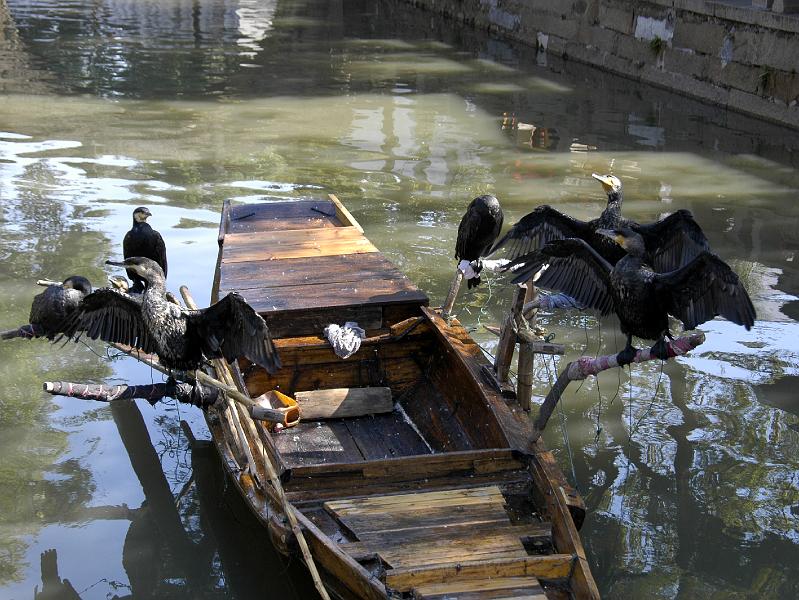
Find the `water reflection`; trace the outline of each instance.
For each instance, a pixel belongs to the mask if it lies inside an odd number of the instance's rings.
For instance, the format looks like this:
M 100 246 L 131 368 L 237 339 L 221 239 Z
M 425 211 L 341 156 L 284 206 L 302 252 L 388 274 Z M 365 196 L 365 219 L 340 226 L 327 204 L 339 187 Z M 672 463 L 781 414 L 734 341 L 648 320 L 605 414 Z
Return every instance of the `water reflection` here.
M 369 237 L 437 302 L 447 293 L 458 221 L 467 202 L 481 192 L 500 196 L 509 224 L 543 201 L 584 220 L 600 214 L 606 198 L 589 173 L 613 172 L 625 182 L 625 215 L 648 222 L 679 207 L 692 210 L 718 252 L 745 278 L 761 319 L 750 333 L 719 320 L 703 325 L 709 341 L 693 354 L 663 368 L 648 364 L 626 373 L 606 373 L 569 393 L 546 435 L 566 471 L 585 495 L 591 512 L 584 533 L 594 574 L 608 597 L 796 596 L 799 559 L 796 400 L 791 391 L 799 363 L 794 347 L 799 309 L 799 270 L 795 267 L 799 141 L 793 132 L 730 114 L 577 65 L 541 57 L 389 1 L 219 0 L 148 2 L 68 2 L 0 0 L 0 305 L 0 328 L 24 323 L 37 278 L 61 279 L 75 271 L 102 285 L 104 259 L 118 257 L 133 205 L 148 204 L 170 250 L 170 289 L 186 282 L 200 302 L 208 299 L 216 253 L 216 223 L 223 198 L 249 202 L 336 192 L 362 223 Z M 246 597 L 281 580 L 289 597 L 307 597 L 305 576 L 264 575 L 266 566 L 283 567 L 266 549 L 255 525 L 225 511 L 218 495 L 206 499 L 198 457 L 178 427 L 182 418 L 205 434 L 200 414 L 171 406 L 122 418 L 116 409 L 40 395 L 41 379 L 149 382 L 158 376 L 140 365 L 98 357 L 88 349 L 17 340 L 0 346 L 0 443 L 5 465 L 0 471 L 0 582 L 4 596 L 23 598 L 40 582 L 40 554 L 56 547 L 60 571 L 86 599 L 143 590 Z M 541 316 L 574 355 L 617 351 L 624 342 L 615 322 L 573 312 Z M 461 297 L 456 311 L 490 352 L 496 340 L 479 325 L 497 322 L 507 308 L 508 292 L 497 278 Z M 536 394 L 543 395 L 557 365 L 536 361 Z M 136 422 L 135 435 L 124 432 L 126 421 Z M 223 503 L 237 498 L 228 486 Z M 101 550 L 88 562 L 86 548 Z

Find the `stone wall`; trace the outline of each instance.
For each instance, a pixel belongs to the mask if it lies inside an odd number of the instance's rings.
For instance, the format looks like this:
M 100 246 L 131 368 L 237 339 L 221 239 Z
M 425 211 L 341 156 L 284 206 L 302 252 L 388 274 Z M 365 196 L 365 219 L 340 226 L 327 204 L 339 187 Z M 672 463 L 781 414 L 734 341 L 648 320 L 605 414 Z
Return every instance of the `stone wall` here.
M 414 5 L 442 14 L 475 27 L 485 29 L 546 52 L 592 65 L 637 80 L 662 87 L 730 109 L 799 129 L 799 17 L 697 0 L 651 0 L 640 2 L 617 0 L 406 0 Z

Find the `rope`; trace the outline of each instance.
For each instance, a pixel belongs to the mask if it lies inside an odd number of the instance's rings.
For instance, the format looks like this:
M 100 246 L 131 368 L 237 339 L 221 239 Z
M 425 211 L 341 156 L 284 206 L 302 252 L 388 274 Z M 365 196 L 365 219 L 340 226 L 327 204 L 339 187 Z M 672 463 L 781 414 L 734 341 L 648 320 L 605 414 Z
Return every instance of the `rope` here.
M 331 324 L 324 328 L 324 335 L 328 340 L 332 347 L 336 355 L 343 359 L 347 359 L 360 349 L 362 339 L 366 338 L 366 333 L 364 329 L 358 326 L 357 322 L 346 322 L 343 327 L 336 324 Z

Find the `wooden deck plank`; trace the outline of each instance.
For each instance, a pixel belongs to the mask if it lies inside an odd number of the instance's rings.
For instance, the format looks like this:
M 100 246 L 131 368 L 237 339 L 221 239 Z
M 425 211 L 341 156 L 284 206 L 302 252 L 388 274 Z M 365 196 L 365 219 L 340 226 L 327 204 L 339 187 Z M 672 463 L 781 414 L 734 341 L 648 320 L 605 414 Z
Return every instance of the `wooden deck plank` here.
M 377 248 L 354 227 L 336 227 L 328 229 L 305 229 L 293 231 L 271 231 L 268 238 L 261 232 L 228 234 L 225 238 L 224 253 L 222 257 L 222 265 L 231 263 L 258 260 L 275 260 L 287 258 L 301 258 L 311 256 L 333 256 L 341 254 L 359 254 L 365 252 L 378 252 Z
M 247 290 L 243 295 L 251 306 L 259 313 L 274 311 L 319 311 L 320 298 L 324 298 L 324 311 L 336 307 L 372 305 L 404 304 L 423 305 L 427 300 L 427 295 L 411 286 L 405 289 L 399 288 L 397 280 L 374 280 L 369 282 L 345 283 L 331 283 L 327 282 L 303 286 L 254 289 Z M 232 291 L 220 288 L 220 297 Z M 339 318 L 331 322 L 342 322 Z
M 555 554 L 543 556 L 529 556 L 522 558 L 494 559 L 485 561 L 466 561 L 457 565 L 445 565 L 404 568 L 397 568 L 387 572 L 385 578 L 388 587 L 399 592 L 407 592 L 418 586 L 433 583 L 445 583 L 463 580 L 481 580 L 493 578 L 531 575 L 540 579 L 553 580 L 566 579 L 570 574 L 576 557 L 569 554 Z
M 366 460 L 382 459 L 418 455 L 426 455 L 431 453 L 430 449 L 413 428 L 396 412 L 386 414 L 376 414 L 371 417 L 345 420 L 345 424 Z
M 241 233 L 255 231 L 283 231 L 289 229 L 304 229 L 341 227 L 342 223 L 336 215 L 336 208 L 333 202 L 326 199 L 318 200 L 301 200 L 285 202 L 272 202 L 231 206 L 228 223 L 227 233 Z
M 395 279 L 410 287 L 414 287 L 408 278 L 380 253 L 363 253 L 328 256 L 318 256 L 279 260 L 238 262 L 225 265 L 220 281 L 220 286 L 226 289 L 244 290 L 267 287 L 283 287 L 316 283 L 321 281 L 330 282 L 350 282 L 377 279 Z
M 363 460 L 363 456 L 359 450 L 347 428 L 339 422 L 305 421 L 295 427 L 287 429 L 273 435 L 275 445 L 290 467 L 313 464 L 346 462 Z
M 415 593 L 424 598 L 454 597 L 460 600 L 466 597 L 466 593 L 504 591 L 504 593 L 484 597 L 494 597 L 511 596 L 507 591 L 512 590 L 525 590 L 531 594 L 540 593 L 544 599 L 543 591 L 537 578 L 529 576 L 519 576 L 480 580 L 466 580 L 444 583 L 433 583 L 421 585 L 414 588 Z

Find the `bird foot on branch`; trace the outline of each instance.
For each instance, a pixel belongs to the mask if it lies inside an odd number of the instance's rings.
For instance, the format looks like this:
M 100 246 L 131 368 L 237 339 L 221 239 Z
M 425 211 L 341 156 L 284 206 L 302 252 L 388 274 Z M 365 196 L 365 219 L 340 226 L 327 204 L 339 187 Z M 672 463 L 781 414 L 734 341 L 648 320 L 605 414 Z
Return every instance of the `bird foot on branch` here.
M 623 367 L 632 363 L 634 360 L 638 351 L 635 347 L 631 346 L 627 346 L 626 348 L 617 354 L 616 359 L 619 367 Z

